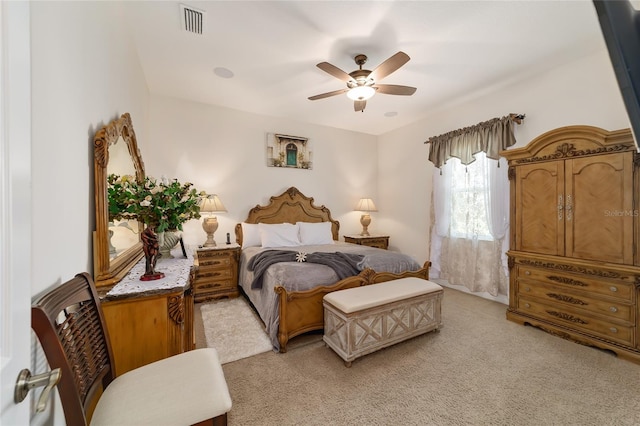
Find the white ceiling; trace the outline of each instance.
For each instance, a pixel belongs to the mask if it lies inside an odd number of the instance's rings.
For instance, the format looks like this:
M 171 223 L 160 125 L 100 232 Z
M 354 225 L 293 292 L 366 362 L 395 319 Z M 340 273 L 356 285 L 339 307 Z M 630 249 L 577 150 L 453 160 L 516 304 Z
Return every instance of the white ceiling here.
M 184 4 L 206 12 L 204 34 L 196 35 L 182 30 L 179 1 L 126 1 L 124 8 L 150 92 L 265 115 L 285 118 L 377 135 L 420 120 L 439 107 L 473 97 L 487 90 L 531 76 L 604 47 L 593 4 L 590 0 L 558 1 L 185 1 Z M 409 62 L 381 82 L 418 87 L 411 97 L 379 94 L 370 99 L 364 112 L 353 112 L 353 102 L 344 95 L 313 101 L 307 100 L 309 96 L 344 88 L 346 84 L 317 68 L 316 63 L 327 61 L 347 72 L 358 69 L 352 58 L 361 52 L 370 58 L 365 67 L 371 70 L 399 50 L 412 57 Z M 213 73 L 218 66 L 234 72 L 234 78 L 222 78 Z

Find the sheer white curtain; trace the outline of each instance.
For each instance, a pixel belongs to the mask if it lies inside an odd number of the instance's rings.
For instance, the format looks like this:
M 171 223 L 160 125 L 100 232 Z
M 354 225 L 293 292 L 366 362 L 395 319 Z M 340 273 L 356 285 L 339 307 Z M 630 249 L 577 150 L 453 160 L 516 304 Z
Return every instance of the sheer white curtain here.
M 430 275 L 434 278 L 446 279 L 450 284 L 465 286 L 470 292 L 487 293 L 494 297 L 502 295 L 506 296 L 508 292 L 508 266 L 505 252 L 508 248 L 509 210 L 509 183 L 507 177 L 507 166 L 505 160 L 498 168 L 498 160 L 487 159 L 483 152 L 475 153 L 475 161 L 465 166 L 456 158 L 452 158 L 439 169 L 435 169 L 433 179 L 433 215 L 434 222 L 431 241 L 431 256 L 432 266 Z

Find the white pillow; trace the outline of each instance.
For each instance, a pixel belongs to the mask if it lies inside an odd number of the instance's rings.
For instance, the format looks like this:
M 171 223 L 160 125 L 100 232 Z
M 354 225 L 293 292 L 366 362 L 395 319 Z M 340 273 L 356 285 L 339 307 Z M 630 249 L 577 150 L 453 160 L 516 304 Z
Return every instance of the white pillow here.
M 259 226 L 262 247 L 284 247 L 299 246 L 300 242 L 298 232 L 298 226 L 289 223 L 275 224 L 268 224 L 260 223 Z
M 242 233 L 243 239 L 242 244 L 242 248 L 250 247 L 255 246 L 261 246 L 261 238 L 258 224 L 251 224 L 242 222 L 241 227 L 242 225 Z
M 311 223 L 307 222 L 296 222 L 299 227 L 300 240 L 302 245 L 313 245 L 334 244 L 333 236 L 331 227 L 332 223 L 328 222 Z

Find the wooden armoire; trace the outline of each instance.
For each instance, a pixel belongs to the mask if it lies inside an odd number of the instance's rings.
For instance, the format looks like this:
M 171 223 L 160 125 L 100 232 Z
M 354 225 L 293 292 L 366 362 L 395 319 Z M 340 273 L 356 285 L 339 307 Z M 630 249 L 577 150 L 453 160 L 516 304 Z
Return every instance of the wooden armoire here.
M 640 295 L 640 256 L 637 249 L 640 239 L 639 197 L 640 181 L 640 157 L 637 153 L 630 130 L 609 131 L 589 126 L 568 126 L 549 131 L 530 142 L 526 147 L 501 152 L 509 163 L 511 209 L 510 249 L 508 253 L 510 276 L 508 319 L 523 324 L 529 324 L 566 339 L 615 352 L 618 356 L 640 363 L 640 308 L 638 302 Z

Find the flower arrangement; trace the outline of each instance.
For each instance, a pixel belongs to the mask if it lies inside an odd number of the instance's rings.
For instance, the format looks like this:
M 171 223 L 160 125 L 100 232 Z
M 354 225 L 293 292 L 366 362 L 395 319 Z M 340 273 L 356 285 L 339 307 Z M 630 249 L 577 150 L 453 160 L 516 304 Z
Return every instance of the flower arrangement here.
M 182 230 L 182 224 L 188 220 L 200 218 L 200 202 L 205 193 L 197 191 L 191 183 L 182 184 L 175 179 L 170 181 L 164 178 L 159 181 L 151 177 L 146 177 L 143 182 L 137 182 L 134 176 L 110 174 L 107 178 L 107 189 L 109 216 L 109 221 L 125 219 L 137 219 L 158 232 L 163 232 L 169 230 Z

